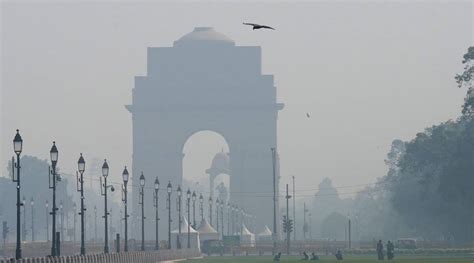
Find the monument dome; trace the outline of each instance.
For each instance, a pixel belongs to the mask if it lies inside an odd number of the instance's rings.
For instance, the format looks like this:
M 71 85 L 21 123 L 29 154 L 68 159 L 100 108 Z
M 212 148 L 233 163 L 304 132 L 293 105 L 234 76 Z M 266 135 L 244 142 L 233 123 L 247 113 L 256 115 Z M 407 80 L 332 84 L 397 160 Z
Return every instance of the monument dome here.
M 223 34 L 216 31 L 211 27 L 195 27 L 192 32 L 186 34 L 174 42 L 174 45 L 177 46 L 189 44 L 210 43 L 214 44 L 218 44 L 235 45 L 235 42 L 231 39 Z

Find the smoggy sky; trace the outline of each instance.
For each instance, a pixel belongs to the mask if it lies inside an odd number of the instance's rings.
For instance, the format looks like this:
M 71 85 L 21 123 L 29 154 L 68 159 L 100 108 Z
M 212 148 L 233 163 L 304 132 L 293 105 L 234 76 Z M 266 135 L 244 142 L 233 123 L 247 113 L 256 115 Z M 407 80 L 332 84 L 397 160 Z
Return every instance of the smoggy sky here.
M 171 45 L 175 40 L 199 26 L 211 26 L 234 40 L 237 45 L 257 45 L 262 47 L 263 74 L 274 74 L 278 93 L 278 101 L 286 104 L 278 119 L 278 142 L 281 164 L 282 186 L 290 181 L 290 174 L 297 177 L 297 189 L 314 189 L 324 177 L 331 177 L 335 185 L 346 186 L 372 183 L 387 171 L 383 161 L 393 139 L 409 140 L 424 128 L 459 116 L 465 91 L 457 88 L 453 76 L 462 69 L 461 59 L 468 46 L 473 44 L 473 2 L 448 1 L 386 2 L 377 1 L 283 2 L 140 2 L 44 2 L 16 3 L 2 2 L 1 24 L 1 173 L 5 175 L 6 163 L 13 153 L 12 145 L 15 129 L 20 128 L 24 141 L 24 154 L 48 158 L 52 141 L 56 139 L 60 154 L 59 164 L 63 171 L 74 173 L 79 152 L 83 152 L 89 164 L 92 158 L 108 159 L 113 179 L 118 181 L 124 164 L 131 165 L 132 147 L 131 116 L 123 106 L 130 103 L 135 76 L 146 74 L 146 47 Z M 223 139 L 209 133 L 201 133 L 192 137 L 185 146 L 185 178 L 202 179 L 213 155 L 222 148 L 227 149 Z M 275 31 L 253 31 L 241 23 L 245 21 L 267 24 L 276 27 Z M 340 192 L 352 192 L 361 188 L 349 188 Z

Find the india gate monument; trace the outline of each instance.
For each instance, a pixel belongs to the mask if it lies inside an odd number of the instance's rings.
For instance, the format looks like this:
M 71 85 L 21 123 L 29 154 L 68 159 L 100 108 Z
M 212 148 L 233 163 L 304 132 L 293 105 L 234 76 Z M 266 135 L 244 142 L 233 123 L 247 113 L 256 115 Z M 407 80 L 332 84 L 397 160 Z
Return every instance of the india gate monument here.
M 233 40 L 209 27 L 196 27 L 193 31 L 176 40 L 171 47 L 148 47 L 147 52 L 147 75 L 135 77 L 132 104 L 125 106 L 132 115 L 133 125 L 133 184 L 138 185 L 138 178 L 143 170 L 150 188 L 157 175 L 160 181 L 160 217 L 163 219 L 159 225 L 165 239 L 167 225 L 167 211 L 165 206 L 166 186 L 170 180 L 173 187 L 171 203 L 173 212 L 176 211 L 176 187 L 182 184 L 183 174 L 183 147 L 188 138 L 199 131 L 213 131 L 223 136 L 229 147 L 230 202 L 238 205 L 255 216 L 259 227 L 273 225 L 273 172 L 271 148 L 277 148 L 277 126 L 278 112 L 285 106 L 277 101 L 277 90 L 274 84 L 273 75 L 262 75 L 262 62 L 261 46 L 238 46 Z M 132 220 L 140 215 L 140 207 L 138 203 L 138 190 L 134 188 Z M 279 165 L 276 161 L 276 189 L 278 189 Z M 242 195 L 243 192 L 255 194 Z M 153 215 L 147 216 L 152 221 Z M 150 196 L 152 191 L 148 190 Z

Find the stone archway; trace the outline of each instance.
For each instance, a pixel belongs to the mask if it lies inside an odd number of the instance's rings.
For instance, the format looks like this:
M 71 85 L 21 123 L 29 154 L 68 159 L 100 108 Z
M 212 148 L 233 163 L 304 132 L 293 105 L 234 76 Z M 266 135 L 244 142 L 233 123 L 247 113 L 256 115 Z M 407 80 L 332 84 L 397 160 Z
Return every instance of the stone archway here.
M 231 179 L 230 200 L 256 216 L 260 223 L 270 225 L 273 221 L 273 198 L 269 193 L 273 190 L 271 147 L 277 147 L 277 122 L 278 112 L 284 105 L 276 102 L 276 90 L 272 75 L 262 75 L 261 70 L 261 48 L 257 46 L 236 46 L 234 41 L 211 28 L 199 27 L 174 42 L 173 47 L 148 47 L 147 75 L 135 77 L 135 87 L 133 91 L 133 104 L 125 106 L 132 113 L 133 127 L 133 178 L 138 178 L 141 171 L 153 178 L 157 175 L 164 186 L 169 180 L 175 187 L 182 182 L 183 145 L 192 134 L 202 130 L 211 130 L 220 134 L 228 141 Z M 133 205 L 138 203 L 138 195 L 134 193 Z M 268 193 L 259 196 L 242 193 Z M 139 213 L 136 204 L 133 211 Z

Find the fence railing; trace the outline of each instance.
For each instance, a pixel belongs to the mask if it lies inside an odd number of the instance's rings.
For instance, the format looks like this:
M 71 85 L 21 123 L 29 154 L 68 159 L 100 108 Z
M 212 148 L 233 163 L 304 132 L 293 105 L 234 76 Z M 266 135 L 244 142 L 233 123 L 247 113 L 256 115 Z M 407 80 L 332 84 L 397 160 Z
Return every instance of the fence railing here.
M 133 252 L 105 254 L 90 254 L 82 256 L 78 255 L 70 256 L 48 257 L 28 258 L 17 260 L 13 259 L 5 260 L 0 259 L 0 263 L 126 263 L 130 262 L 137 263 L 155 263 L 159 261 L 164 261 L 197 257 L 201 256 L 201 252 L 196 249 L 183 249 L 179 250 L 163 250 L 155 251 Z

